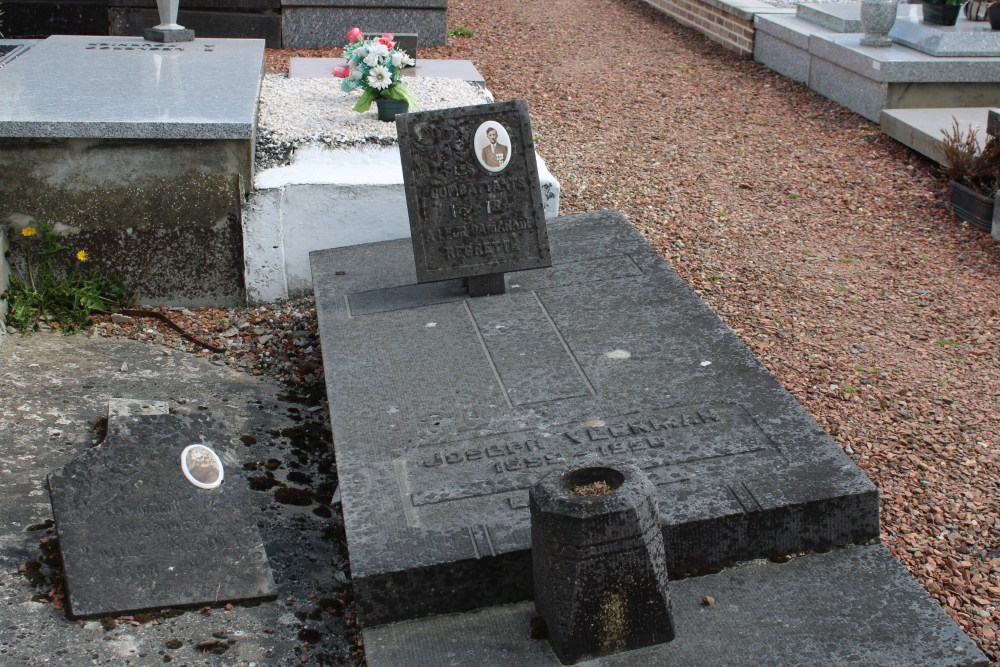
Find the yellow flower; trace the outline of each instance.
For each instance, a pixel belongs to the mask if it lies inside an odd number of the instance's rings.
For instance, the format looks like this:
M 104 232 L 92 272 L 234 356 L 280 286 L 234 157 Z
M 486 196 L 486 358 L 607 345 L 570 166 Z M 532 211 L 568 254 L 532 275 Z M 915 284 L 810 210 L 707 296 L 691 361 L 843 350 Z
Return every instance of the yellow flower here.
M 87 261 L 88 257 L 86 251 L 81 249 L 76 253 L 76 257 L 78 261 L 83 262 Z
M 25 237 L 30 237 L 36 235 L 36 229 L 30 226 L 26 226 L 21 230 L 21 234 Z

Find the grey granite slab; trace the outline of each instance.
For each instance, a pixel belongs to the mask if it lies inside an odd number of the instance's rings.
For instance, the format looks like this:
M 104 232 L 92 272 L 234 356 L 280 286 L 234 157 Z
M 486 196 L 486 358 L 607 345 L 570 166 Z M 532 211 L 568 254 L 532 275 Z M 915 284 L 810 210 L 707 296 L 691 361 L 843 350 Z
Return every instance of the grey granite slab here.
M 830 61 L 847 70 L 879 82 L 929 83 L 933 82 L 954 83 L 984 83 L 1000 81 L 1000 57 L 980 57 L 972 58 L 949 56 L 932 56 L 900 45 L 884 48 L 860 46 L 860 34 L 814 34 L 810 38 L 810 51 L 813 57 Z
M 669 566 L 672 573 L 777 553 L 790 553 L 878 538 L 878 491 L 739 340 L 617 212 L 603 212 L 556 219 L 549 226 L 552 267 L 507 274 L 507 294 L 464 299 L 459 280 L 418 286 L 410 239 L 313 252 L 311 258 L 354 589 L 367 624 L 531 598 L 527 488 L 555 466 L 587 456 L 637 462 L 657 485 Z
M 987 658 L 883 546 L 868 546 L 797 558 L 785 564 L 754 563 L 710 575 L 669 582 L 676 636 L 672 642 L 577 663 L 597 667 L 631 667 L 635 666 L 734 667 L 854 667 L 860 665 L 884 667 L 987 667 Z M 509 667 L 560 666 L 547 641 L 530 638 L 530 623 L 535 614 L 533 602 L 526 602 L 363 630 L 367 661 L 370 667 Z M 714 605 L 703 604 L 704 596 L 714 597 Z
M 113 426 L 107 440 L 49 476 L 48 483 L 64 568 L 68 604 L 72 618 L 89 617 L 179 606 L 193 606 L 227 601 L 273 599 L 277 591 L 257 525 L 252 513 L 248 487 L 227 453 L 230 437 L 222 424 L 207 415 L 174 415 L 130 416 L 113 414 Z M 222 484 L 210 490 L 189 482 L 181 464 L 182 451 L 194 443 L 210 449 L 220 457 Z
M 260 40 L 197 39 L 184 44 L 160 44 L 127 37 L 54 36 L 36 44 L 0 70 L 0 137 L 227 139 L 249 139 L 253 137 L 259 84 L 263 69 L 264 42 Z
M 804 50 L 808 54 L 810 36 L 816 34 L 825 34 L 837 32 L 793 15 L 758 15 L 754 21 L 755 32 L 763 32 L 789 44 L 797 49 Z
M 415 67 L 408 67 L 403 70 L 403 75 L 416 77 L 460 79 L 478 85 L 485 85 L 485 79 L 470 60 L 442 60 L 419 58 Z M 292 57 L 289 62 L 289 78 L 329 78 L 334 67 L 345 64 L 344 58 L 330 58 Z
M 941 164 L 946 162 L 942 147 L 943 131 L 950 131 L 954 121 L 958 121 L 962 132 L 971 129 L 975 131 L 980 145 L 986 142 L 989 109 L 985 107 L 972 108 L 964 107 L 947 108 L 909 109 L 883 109 L 880 118 L 880 126 L 885 133 L 901 143 Z
M 860 3 L 820 3 L 814 4 L 805 3 L 796 5 L 796 17 L 835 32 L 846 33 L 855 33 L 862 32 L 860 20 Z
M 914 14 L 903 20 L 897 19 L 888 36 L 896 42 L 932 56 L 988 57 L 1000 57 L 1000 31 L 993 31 L 988 22 L 970 21 L 960 14 L 956 26 L 942 26 L 925 23 Z

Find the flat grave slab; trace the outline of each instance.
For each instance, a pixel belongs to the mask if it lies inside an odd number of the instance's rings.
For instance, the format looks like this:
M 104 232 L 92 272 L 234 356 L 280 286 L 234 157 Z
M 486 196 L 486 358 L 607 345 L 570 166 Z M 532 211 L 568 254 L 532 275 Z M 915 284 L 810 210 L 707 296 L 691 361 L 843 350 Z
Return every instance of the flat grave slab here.
M 800 665 L 906 667 L 987 667 L 989 661 L 883 546 L 865 546 L 798 558 L 784 564 L 757 562 L 718 573 L 669 583 L 677 636 L 671 642 L 577 663 L 596 667 L 673 666 L 698 667 L 747 667 Z M 536 611 L 530 602 L 383 626 L 363 631 L 369 667 L 437 667 L 441 665 L 476 665 L 480 667 L 547 667 L 560 665 L 547 641 L 530 639 L 530 625 Z M 702 603 L 705 595 L 715 598 L 713 606 Z
M 278 594 L 240 470 L 226 460 L 230 437 L 222 425 L 207 415 L 156 415 L 130 416 L 113 404 L 111 432 L 104 442 L 49 476 L 50 497 L 62 554 L 70 616 L 77 618 L 232 601 L 272 599 Z M 217 454 L 214 465 L 204 446 Z M 203 445 L 192 453 L 187 453 L 190 445 Z
M 40 137 L 126 139 L 253 139 L 259 81 L 263 71 L 264 40 L 198 39 L 180 44 L 163 44 L 127 37 L 54 36 L 38 43 L 0 69 L 0 137 Z
M 354 588 L 366 625 L 531 598 L 527 488 L 556 465 L 586 457 L 636 462 L 656 484 L 671 573 L 780 553 L 793 553 L 878 538 L 878 491 L 753 355 L 618 213 L 604 212 L 561 218 L 549 223 L 552 267 L 506 274 L 506 294 L 468 299 L 459 279 L 418 285 L 409 238 L 311 253 L 313 274 Z

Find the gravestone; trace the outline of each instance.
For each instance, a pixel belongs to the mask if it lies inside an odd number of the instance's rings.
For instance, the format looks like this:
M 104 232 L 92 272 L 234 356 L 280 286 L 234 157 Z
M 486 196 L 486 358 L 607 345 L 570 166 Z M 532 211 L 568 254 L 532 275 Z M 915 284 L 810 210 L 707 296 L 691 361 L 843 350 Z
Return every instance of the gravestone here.
M 561 218 L 549 224 L 552 266 L 509 273 L 507 294 L 470 299 L 458 279 L 420 284 L 416 246 L 406 239 L 313 252 L 313 273 L 354 590 L 366 625 L 532 598 L 528 487 L 552 469 L 588 456 L 638 465 L 656 486 L 669 570 L 678 574 L 755 558 L 867 542 L 878 538 L 878 491 L 754 356 L 618 213 L 602 212 Z
M 418 283 L 466 278 L 471 296 L 504 293 L 503 272 L 546 267 L 551 263 L 532 135 L 526 101 L 518 101 L 401 115 L 396 117 L 411 233 Z
M 49 492 L 63 560 L 69 613 L 74 619 L 171 607 L 198 606 L 229 601 L 274 599 L 277 591 L 250 504 L 247 487 L 237 468 L 224 462 L 230 438 L 222 425 L 208 415 L 136 415 L 111 407 L 109 435 L 103 443 L 49 476 Z
M 89 251 L 88 268 L 119 279 L 143 302 L 176 305 L 216 305 L 245 303 L 243 230 L 241 222 L 244 198 L 252 184 L 256 109 L 263 67 L 264 43 L 257 40 L 203 40 L 173 44 L 151 43 L 138 38 L 61 36 L 46 38 L 0 68 L 0 172 L 4 173 L 4 186 L 0 191 L 0 219 L 17 214 L 40 220 L 59 221 L 74 229 L 73 243 Z
M 414 59 L 417 58 L 418 35 L 414 33 L 393 33 L 393 40 L 396 45 L 395 49 L 404 51 L 407 55 Z M 385 33 L 364 33 L 364 39 L 378 38 Z

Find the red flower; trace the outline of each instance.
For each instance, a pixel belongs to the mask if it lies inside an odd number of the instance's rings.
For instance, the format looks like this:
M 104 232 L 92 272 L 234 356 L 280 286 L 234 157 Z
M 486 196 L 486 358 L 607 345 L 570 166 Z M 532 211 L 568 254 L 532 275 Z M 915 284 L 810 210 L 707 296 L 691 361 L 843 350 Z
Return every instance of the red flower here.
M 391 33 L 384 33 L 376 40 L 384 45 L 390 50 L 394 49 L 395 43 L 393 40 L 394 35 Z
M 347 38 L 348 42 L 352 44 L 364 38 L 364 36 L 361 30 L 357 27 L 353 27 L 347 34 Z
M 350 68 L 347 66 L 338 66 L 333 68 L 333 76 L 337 78 L 347 78 L 350 72 Z

